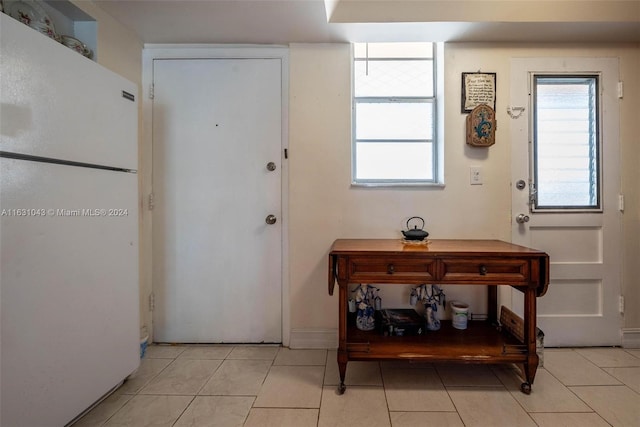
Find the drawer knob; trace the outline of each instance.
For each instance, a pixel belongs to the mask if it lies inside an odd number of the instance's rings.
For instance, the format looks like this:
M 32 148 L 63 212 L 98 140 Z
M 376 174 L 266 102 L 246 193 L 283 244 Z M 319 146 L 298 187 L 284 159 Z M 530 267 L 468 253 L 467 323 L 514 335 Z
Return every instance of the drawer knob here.
M 394 274 L 395 268 L 393 264 L 388 264 L 387 269 L 387 274 Z
M 479 270 L 479 274 L 483 276 L 487 274 L 487 267 L 484 265 L 480 265 Z

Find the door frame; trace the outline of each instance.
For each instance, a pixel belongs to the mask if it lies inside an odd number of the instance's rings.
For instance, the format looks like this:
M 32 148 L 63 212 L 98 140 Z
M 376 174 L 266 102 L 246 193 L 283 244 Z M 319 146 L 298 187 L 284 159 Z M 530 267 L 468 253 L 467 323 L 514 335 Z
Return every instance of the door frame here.
M 281 63 L 281 104 L 282 108 L 281 125 L 281 165 L 281 213 L 282 234 L 281 238 L 282 248 L 281 284 L 282 310 L 282 345 L 288 347 L 290 340 L 290 314 L 289 295 L 290 291 L 289 274 L 289 223 L 288 219 L 289 193 L 289 167 L 283 152 L 288 149 L 289 111 L 289 49 L 285 46 L 230 45 L 207 44 L 145 44 L 142 57 L 142 126 L 143 132 L 141 154 L 142 161 L 141 208 L 142 218 L 140 242 L 143 276 L 147 279 L 142 281 L 141 292 L 141 324 L 147 327 L 151 343 L 153 340 L 152 310 L 153 306 L 153 267 L 152 248 L 153 224 L 152 219 L 153 169 L 153 104 L 152 100 L 153 90 L 153 61 L 157 59 L 279 59 Z

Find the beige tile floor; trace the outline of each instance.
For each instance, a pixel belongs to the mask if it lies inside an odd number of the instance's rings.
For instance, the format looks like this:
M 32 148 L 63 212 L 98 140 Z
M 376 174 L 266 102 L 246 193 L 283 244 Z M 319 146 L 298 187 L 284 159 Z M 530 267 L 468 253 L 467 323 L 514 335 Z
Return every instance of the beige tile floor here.
M 350 427 L 485 426 L 489 427 L 552 426 L 619 426 L 640 427 L 640 351 L 615 348 L 545 349 L 544 367 L 539 369 L 530 396 L 520 393 L 519 370 L 510 365 L 411 364 L 398 362 L 350 362 L 347 371 L 345 395 L 337 395 L 338 373 L 335 350 L 292 350 L 275 346 L 188 346 L 161 346 L 151 345 L 139 369 L 115 392 L 77 422 L 74 426 L 187 427 L 241 426 L 250 427 Z

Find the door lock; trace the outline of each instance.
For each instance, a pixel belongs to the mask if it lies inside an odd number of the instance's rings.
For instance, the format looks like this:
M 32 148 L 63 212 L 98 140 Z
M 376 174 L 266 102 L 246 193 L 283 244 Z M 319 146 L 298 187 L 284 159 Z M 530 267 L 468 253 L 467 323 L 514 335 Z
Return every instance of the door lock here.
M 274 162 L 271 162 L 267 163 L 266 167 L 268 171 L 272 171 L 276 170 L 276 164 Z
M 266 224 L 272 225 L 276 223 L 277 221 L 277 219 L 275 215 L 269 214 L 265 219 Z
M 521 213 L 522 214 L 517 215 L 516 220 L 517 223 L 522 224 L 529 222 L 530 218 L 529 216 Z
M 523 180 L 518 180 L 516 183 L 516 188 L 520 190 L 523 190 L 526 186 L 526 182 Z

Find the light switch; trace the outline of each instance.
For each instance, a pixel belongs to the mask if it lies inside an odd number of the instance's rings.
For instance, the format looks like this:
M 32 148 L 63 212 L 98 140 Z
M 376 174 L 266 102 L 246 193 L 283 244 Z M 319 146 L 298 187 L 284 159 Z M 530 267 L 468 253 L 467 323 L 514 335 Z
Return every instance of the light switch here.
M 483 179 L 482 168 L 480 167 L 470 167 L 470 184 L 473 185 L 482 185 L 483 183 Z

